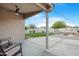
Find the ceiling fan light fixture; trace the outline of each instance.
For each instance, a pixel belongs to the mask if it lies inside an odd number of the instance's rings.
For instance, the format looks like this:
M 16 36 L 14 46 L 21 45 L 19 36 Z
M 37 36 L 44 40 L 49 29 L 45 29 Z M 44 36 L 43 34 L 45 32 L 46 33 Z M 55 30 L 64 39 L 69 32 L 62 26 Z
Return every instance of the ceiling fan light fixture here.
M 16 15 L 19 15 L 19 13 L 16 13 Z

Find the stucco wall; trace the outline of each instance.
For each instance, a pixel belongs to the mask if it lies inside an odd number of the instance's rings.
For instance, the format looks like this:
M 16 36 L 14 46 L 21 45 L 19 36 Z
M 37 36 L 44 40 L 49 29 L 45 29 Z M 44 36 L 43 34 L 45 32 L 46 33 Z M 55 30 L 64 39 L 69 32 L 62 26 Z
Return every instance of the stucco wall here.
M 16 14 L 12 12 L 8 12 L 4 10 L 0 10 L 0 38 L 4 38 L 11 37 L 11 39 L 12 41 L 23 40 L 25 36 L 24 29 L 25 31 L 24 25 L 24 21 L 22 16 L 20 15 L 14 15 Z

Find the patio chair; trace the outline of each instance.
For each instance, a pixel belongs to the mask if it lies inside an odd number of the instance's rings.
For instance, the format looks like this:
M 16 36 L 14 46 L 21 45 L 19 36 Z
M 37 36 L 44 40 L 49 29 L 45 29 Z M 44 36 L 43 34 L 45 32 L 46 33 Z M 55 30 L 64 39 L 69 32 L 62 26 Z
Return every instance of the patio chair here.
M 2 39 L 0 39 L 0 56 L 15 56 L 22 55 L 22 47 L 21 43 L 13 42 L 12 42 L 10 37 Z

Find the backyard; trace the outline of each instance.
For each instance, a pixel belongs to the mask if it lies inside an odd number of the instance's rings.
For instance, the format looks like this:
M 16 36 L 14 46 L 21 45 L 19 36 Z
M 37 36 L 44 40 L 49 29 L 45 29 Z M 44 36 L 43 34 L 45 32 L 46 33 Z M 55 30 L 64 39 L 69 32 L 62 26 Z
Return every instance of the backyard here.
M 47 50 L 45 46 L 46 46 L 46 44 L 45 40 L 46 42 L 46 37 L 41 37 L 29 38 L 28 40 L 24 40 L 23 45 L 23 51 L 24 55 L 33 56 L 38 56 L 36 55 L 40 56 L 38 55 L 45 56 L 79 56 L 79 36 L 71 35 L 65 35 L 61 34 L 63 35 L 56 34 L 54 35 L 49 36 L 49 42 L 48 40 L 49 44 L 48 43 L 49 48 Z M 30 51 L 30 52 L 29 53 L 29 51 Z

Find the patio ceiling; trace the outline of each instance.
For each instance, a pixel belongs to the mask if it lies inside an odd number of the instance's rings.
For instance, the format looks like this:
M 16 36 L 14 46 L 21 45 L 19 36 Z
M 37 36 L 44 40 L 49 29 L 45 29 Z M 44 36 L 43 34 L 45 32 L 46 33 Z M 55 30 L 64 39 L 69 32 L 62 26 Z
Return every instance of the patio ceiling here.
M 50 11 L 51 9 L 51 4 L 45 3 L 36 3 L 38 4 L 34 3 L 1 3 L 0 6 L 0 8 L 2 8 L 8 11 L 15 12 L 16 8 L 17 5 L 19 9 L 19 11 L 17 11 L 25 17 L 23 18 L 27 18 L 40 12 L 43 10 L 46 11 Z

